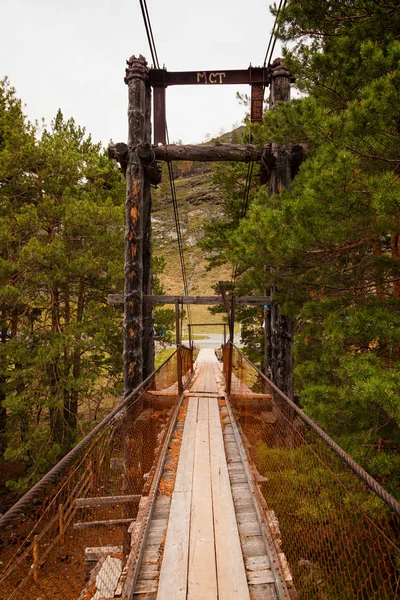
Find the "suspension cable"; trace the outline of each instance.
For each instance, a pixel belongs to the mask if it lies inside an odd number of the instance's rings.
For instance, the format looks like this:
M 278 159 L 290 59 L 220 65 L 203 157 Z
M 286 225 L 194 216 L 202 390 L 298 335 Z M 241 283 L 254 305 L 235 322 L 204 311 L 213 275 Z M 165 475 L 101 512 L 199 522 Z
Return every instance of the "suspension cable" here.
M 184 291 L 184 295 L 188 295 L 189 291 L 187 271 L 184 253 L 184 248 L 182 235 L 180 221 L 179 213 L 176 190 L 173 173 L 172 161 L 168 161 L 168 170 L 174 215 L 177 237 L 178 247 L 181 267 Z M 188 322 L 191 324 L 191 318 L 190 305 L 187 305 Z M 169 143 L 168 134 L 167 135 L 167 143 Z M 167 159 L 168 157 L 168 148 L 167 150 Z
M 151 25 L 149 14 L 148 12 L 146 0 L 139 0 L 141 10 L 146 31 L 148 41 L 153 63 L 156 68 L 159 68 L 159 63 Z
M 168 170 L 175 223 L 180 261 L 183 281 L 184 295 L 188 295 L 189 293 L 188 279 L 184 253 L 184 248 L 180 222 L 179 213 L 176 190 L 173 174 L 173 169 L 172 162 L 168 160 L 168 153 L 169 137 L 167 125 L 166 126 L 167 158 Z M 158 58 L 156 47 L 146 0 L 139 0 L 145 28 L 153 63 L 156 68 L 160 68 Z M 191 324 L 191 317 L 190 304 L 187 308 L 188 323 Z
M 279 6 L 276 14 L 274 23 L 273 27 L 266 52 L 264 60 L 264 68 L 266 65 L 270 66 L 272 56 L 274 51 L 277 39 L 277 24 L 278 20 L 281 10 L 285 8 L 287 0 L 280 0 Z M 269 53 L 269 58 L 268 56 Z
M 245 218 L 247 213 L 249 202 L 249 197 L 252 179 L 254 163 L 252 160 L 248 165 L 244 190 L 244 194 L 241 207 L 240 218 L 241 219 Z M 231 280 L 231 284 L 234 285 L 237 275 L 238 265 L 237 261 L 233 266 Z

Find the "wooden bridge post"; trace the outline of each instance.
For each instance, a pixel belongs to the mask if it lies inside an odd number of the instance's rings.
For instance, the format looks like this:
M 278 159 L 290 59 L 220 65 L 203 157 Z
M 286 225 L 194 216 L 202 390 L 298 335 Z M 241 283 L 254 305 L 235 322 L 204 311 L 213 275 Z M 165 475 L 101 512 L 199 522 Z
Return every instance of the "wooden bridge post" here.
M 144 178 L 144 193 L 143 197 L 144 205 L 144 223 L 143 246 L 143 296 L 152 296 L 152 247 L 151 240 L 152 236 L 151 219 L 151 208 L 152 206 L 150 184 L 150 178 L 147 173 L 147 169 L 145 169 Z M 142 341 L 143 355 L 143 379 L 146 379 L 154 370 L 154 333 L 153 310 L 152 304 L 148 302 L 144 302 L 143 307 L 143 337 Z M 151 144 L 151 86 L 147 84 L 146 91 L 145 116 L 145 143 Z
M 125 82 L 128 86 L 128 150 L 126 180 L 126 214 L 125 237 L 125 304 L 123 328 L 124 332 L 124 392 L 126 396 L 141 383 L 143 376 L 143 351 L 142 347 L 143 333 L 143 251 L 144 209 L 145 169 L 141 164 L 137 152 L 138 146 L 144 143 L 147 135 L 146 118 L 149 114 L 146 106 L 148 99 L 149 75 L 146 60 L 141 54 L 138 59 L 133 55 L 127 63 Z
M 282 314 L 276 301 L 272 300 L 271 304 L 265 316 L 266 341 L 265 348 L 265 373 L 270 375 L 272 381 L 287 395 L 292 399 L 294 395 L 293 372 L 293 343 L 294 323 L 292 317 Z M 272 143 L 271 151 L 275 159 L 275 167 L 272 171 L 269 186 L 269 195 L 279 194 L 283 188 L 290 189 L 291 180 L 290 151 L 288 144 Z M 288 102 L 290 98 L 291 73 L 284 67 L 282 59 L 278 58 L 272 64 L 269 108 L 273 110 L 279 101 Z M 275 291 L 271 289 L 271 296 Z
M 65 538 L 64 535 L 65 530 L 64 513 L 64 506 L 61 502 L 58 506 L 58 521 L 60 541 L 60 545 L 64 545 Z
M 38 535 L 34 535 L 33 548 L 33 579 L 35 583 L 38 583 L 39 577 L 38 569 L 39 563 L 39 552 Z
M 180 328 L 180 315 L 179 302 L 176 302 L 175 306 L 176 326 L 176 336 L 177 358 L 177 374 L 178 394 L 180 397 L 183 392 L 182 373 L 182 355 L 181 351 Z

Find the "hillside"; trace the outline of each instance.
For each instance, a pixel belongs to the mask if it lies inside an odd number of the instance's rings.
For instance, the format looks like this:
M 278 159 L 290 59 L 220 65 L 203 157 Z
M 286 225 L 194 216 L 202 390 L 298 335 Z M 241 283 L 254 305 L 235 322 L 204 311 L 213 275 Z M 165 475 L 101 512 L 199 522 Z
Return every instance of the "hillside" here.
M 174 164 L 175 184 L 179 209 L 181 229 L 185 251 L 185 257 L 189 283 L 189 294 L 194 295 L 209 295 L 214 293 L 212 286 L 217 280 L 230 278 L 231 269 L 229 265 L 208 271 L 206 257 L 197 244 L 202 235 L 202 224 L 206 218 L 222 215 L 222 199 L 220 191 L 212 182 L 212 165 L 208 163 L 195 163 L 183 162 Z M 173 208 L 167 172 L 164 172 L 162 183 L 152 192 L 153 204 L 152 222 L 153 234 L 153 250 L 156 256 L 162 255 L 166 262 L 165 270 L 160 278 L 167 294 L 183 294 L 183 287 Z M 221 323 L 221 315 L 211 315 L 206 306 L 192 306 L 191 311 L 191 323 Z M 209 327 L 208 332 L 222 332 L 222 327 L 213 328 Z

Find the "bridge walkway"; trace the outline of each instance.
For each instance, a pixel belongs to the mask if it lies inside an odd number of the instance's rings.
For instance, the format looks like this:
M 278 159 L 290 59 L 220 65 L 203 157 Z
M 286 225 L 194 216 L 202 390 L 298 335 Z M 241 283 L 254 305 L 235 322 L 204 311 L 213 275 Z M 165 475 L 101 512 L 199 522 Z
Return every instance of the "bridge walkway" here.
M 279 587 L 270 559 L 271 553 L 266 546 L 248 478 L 246 463 L 242 458 L 226 401 L 221 368 L 212 349 L 202 349 L 198 357 L 195 374 L 185 396 L 183 410 L 186 414 L 184 422 L 178 421 L 175 434 L 172 439 L 151 521 L 133 598 L 168 600 L 199 599 L 244 600 L 263 598 L 269 600 L 277 600 Z M 180 442 L 180 451 L 176 459 L 176 474 L 173 474 L 173 453 Z M 165 493 L 169 486 L 165 483 L 175 476 L 171 494 Z

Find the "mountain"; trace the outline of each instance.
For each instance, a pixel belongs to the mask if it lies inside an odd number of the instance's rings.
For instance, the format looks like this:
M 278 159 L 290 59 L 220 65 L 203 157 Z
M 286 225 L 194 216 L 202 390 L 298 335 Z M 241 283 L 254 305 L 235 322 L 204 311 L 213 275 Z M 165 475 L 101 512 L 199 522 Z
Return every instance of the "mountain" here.
M 229 265 L 208 271 L 206 256 L 197 244 L 202 235 L 202 226 L 206 218 L 222 216 L 222 196 L 219 188 L 212 183 L 212 163 L 182 162 L 173 164 L 180 222 L 188 280 L 189 295 L 211 295 L 215 293 L 212 287 L 219 279 L 230 279 L 232 269 Z M 180 264 L 175 221 L 168 174 L 168 170 L 164 167 L 162 183 L 152 192 L 153 206 L 152 217 L 153 251 L 156 256 L 163 256 L 165 260 L 165 269 L 160 278 L 167 295 L 183 295 L 183 283 Z M 191 306 L 191 323 L 221 323 L 221 315 L 211 315 L 206 306 Z M 206 331 L 218 333 L 223 329 L 209 327 Z

